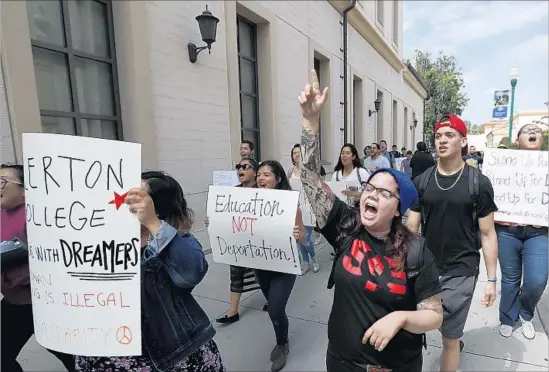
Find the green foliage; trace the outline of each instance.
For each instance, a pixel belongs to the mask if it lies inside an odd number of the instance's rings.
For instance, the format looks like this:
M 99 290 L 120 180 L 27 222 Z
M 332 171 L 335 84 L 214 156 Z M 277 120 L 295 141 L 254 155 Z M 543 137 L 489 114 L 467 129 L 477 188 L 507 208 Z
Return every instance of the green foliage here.
M 457 67 L 457 65 L 455 57 L 446 55 L 441 51 L 436 58 L 429 53 L 416 50 L 415 55 L 411 60 L 405 61 L 412 64 L 427 87 L 430 97 L 426 102 L 425 113 L 425 122 L 424 126 L 425 138 L 431 138 L 434 126 L 436 122 L 442 115 L 449 114 L 461 115 L 468 103 L 469 99 L 463 89 L 465 86 L 461 69 Z
M 468 133 L 469 134 L 474 135 L 483 134 L 484 132 L 484 126 L 480 125 L 473 125 L 470 121 L 466 120 L 464 120 L 465 123 L 467 127 Z

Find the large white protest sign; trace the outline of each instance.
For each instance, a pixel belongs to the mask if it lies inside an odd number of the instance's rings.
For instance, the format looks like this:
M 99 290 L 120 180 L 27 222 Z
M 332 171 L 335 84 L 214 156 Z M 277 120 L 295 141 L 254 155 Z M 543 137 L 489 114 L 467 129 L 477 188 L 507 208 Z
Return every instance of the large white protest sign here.
M 239 184 L 241 182 L 239 182 L 237 174 L 235 170 L 230 170 L 232 171 L 213 171 L 213 185 L 216 186 L 235 186 Z
M 494 191 L 494 199 L 499 210 L 494 217 L 496 221 L 543 226 L 548 226 L 548 207 L 549 199 L 548 188 L 549 184 L 548 169 L 548 151 L 509 150 L 505 149 L 494 149 L 490 148 L 485 150 L 483 166 L 483 172 L 491 181 Z
M 35 338 L 44 347 L 69 354 L 89 356 L 118 356 L 141 355 L 140 244 L 140 224 L 124 203 L 126 192 L 141 185 L 141 144 L 64 135 L 27 133 L 23 136 L 27 229 Z
M 240 188 L 220 186 L 210 186 L 208 195 L 207 212 L 209 219 L 209 225 L 208 229 L 214 262 L 246 267 L 296 274 L 301 273 L 298 249 L 293 234 L 298 203 L 299 192 L 290 191 L 249 188 Z
M 292 190 L 296 191 L 300 193 L 299 198 L 298 204 L 300 209 L 302 213 L 302 217 L 304 226 L 316 226 L 316 218 L 312 209 L 308 198 L 302 186 L 301 180 L 295 178 L 291 178 L 290 183 Z

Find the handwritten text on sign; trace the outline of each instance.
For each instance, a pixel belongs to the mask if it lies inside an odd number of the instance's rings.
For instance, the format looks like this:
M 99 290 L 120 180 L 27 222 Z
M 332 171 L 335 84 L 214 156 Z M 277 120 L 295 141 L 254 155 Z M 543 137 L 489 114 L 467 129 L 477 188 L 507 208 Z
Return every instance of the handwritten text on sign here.
M 207 212 L 210 222 L 208 230 L 213 256 L 215 262 L 245 267 L 296 274 L 300 274 L 300 263 L 296 243 L 292 236 L 297 209 L 299 193 L 290 191 L 214 186 L 210 186 L 208 195 Z
M 483 172 L 490 180 L 494 189 L 494 198 L 499 210 L 494 217 L 496 221 L 543 226 L 548 226 L 548 207 L 549 199 L 548 188 L 549 184 L 548 169 L 548 151 L 509 150 L 505 149 L 490 149 L 485 149 Z
M 290 178 L 291 189 L 300 193 L 298 203 L 300 209 L 302 213 L 302 217 L 304 226 L 316 226 L 316 218 L 312 209 L 310 203 L 306 194 L 302 186 L 301 180 L 294 178 Z
M 237 174 L 235 170 L 230 170 L 232 171 L 213 171 L 213 185 L 216 186 L 235 186 L 239 184 L 239 182 Z
M 27 227 L 35 335 L 38 342 L 46 348 L 75 355 L 96 356 L 118 356 L 141 355 L 140 266 L 140 228 L 138 220 L 128 210 L 124 203 L 125 195 L 131 188 L 140 186 L 141 160 L 141 145 L 131 143 L 62 135 L 26 133 L 23 137 Z

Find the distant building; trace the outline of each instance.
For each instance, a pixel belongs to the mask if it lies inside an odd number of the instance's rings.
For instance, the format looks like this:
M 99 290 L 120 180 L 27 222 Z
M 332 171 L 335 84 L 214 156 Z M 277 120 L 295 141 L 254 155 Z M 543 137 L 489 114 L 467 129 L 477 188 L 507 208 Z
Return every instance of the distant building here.
M 412 69 L 403 62 L 403 1 L 358 1 L 348 15 L 347 120 L 344 124 L 343 38 L 342 13 L 347 1 L 124 1 L 58 0 L 54 1 L 0 1 L 1 68 L 0 81 L 0 157 L 3 162 L 22 161 L 21 134 L 25 132 L 46 132 L 95 137 L 142 143 L 142 168 L 166 170 L 181 183 L 199 222 L 202 218 L 213 170 L 228 170 L 239 159 L 238 146 L 242 139 L 254 141 L 259 159 L 279 159 L 285 167 L 291 165 L 290 148 L 300 140 L 301 116 L 297 98 L 313 68 L 318 71 L 321 87 L 330 86 L 329 100 L 321 116 L 321 158 L 327 171 L 334 168 L 343 142 L 353 142 L 362 154 L 363 146 L 384 139 L 391 145 L 413 149 L 423 133 L 423 104 L 428 92 Z M 196 18 L 206 7 L 218 18 L 216 41 L 191 64 L 187 44 L 204 45 Z M 206 236 L 198 222 L 198 237 Z M 375 113 L 375 100 L 380 102 L 379 111 Z
M 513 119 L 512 137 L 511 140 L 512 142 L 516 140 L 519 131 L 521 127 L 527 124 L 535 124 L 544 130 L 548 129 L 549 111 L 540 110 L 538 111 L 519 111 L 514 114 Z M 509 121 L 493 120 L 483 124 L 486 138 L 486 147 L 497 147 L 503 139 L 508 137 Z

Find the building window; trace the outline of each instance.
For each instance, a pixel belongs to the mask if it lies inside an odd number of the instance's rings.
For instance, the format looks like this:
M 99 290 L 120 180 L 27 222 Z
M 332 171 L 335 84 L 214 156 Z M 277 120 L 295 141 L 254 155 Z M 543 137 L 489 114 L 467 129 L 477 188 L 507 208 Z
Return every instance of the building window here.
M 240 105 L 241 123 L 241 136 L 242 140 L 249 140 L 253 142 L 255 146 L 255 155 L 257 159 L 261 159 L 260 154 L 260 132 L 259 109 L 258 75 L 257 56 L 257 29 L 256 25 L 241 17 L 237 17 L 237 22 L 238 42 L 239 78 Z
M 363 130 L 363 108 L 362 85 L 362 79 L 355 75 L 353 77 L 353 99 L 352 103 L 353 131 L 353 136 L 348 141 L 357 145 L 362 144 L 363 138 L 362 139 Z
M 404 146 L 412 150 L 414 149 L 409 147 L 411 146 L 410 145 L 408 139 L 409 138 L 408 131 L 409 126 L 408 121 L 409 123 L 408 116 L 408 108 L 404 106 Z
M 396 146 L 402 145 L 398 143 L 399 138 L 398 137 L 398 102 L 395 100 L 393 100 L 392 107 L 392 145 L 398 145 Z
M 40 111 L 43 132 L 85 136 L 109 139 L 123 139 L 118 90 L 117 70 L 114 45 L 112 9 L 110 1 L 79 0 L 79 1 L 32 0 L 26 2 Z
M 376 6 L 377 22 L 382 25 L 384 24 L 384 0 L 376 0 Z
M 398 46 L 399 32 L 399 2 L 398 0 L 394 0 L 393 3 L 393 40 L 394 44 Z

